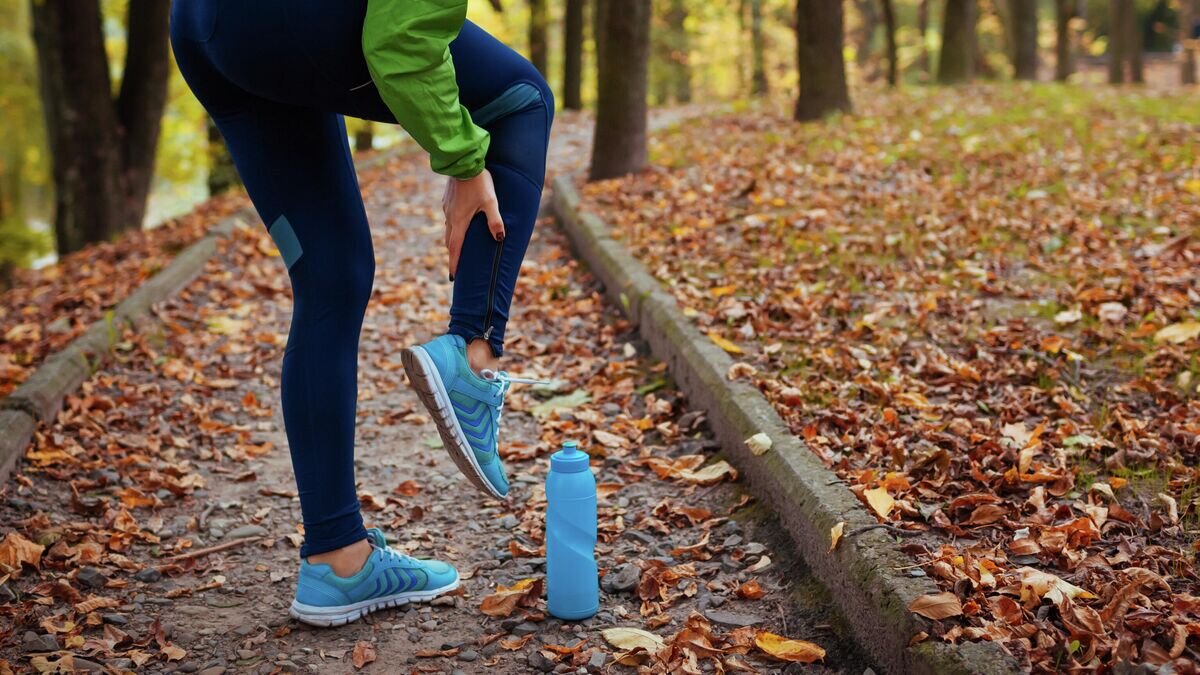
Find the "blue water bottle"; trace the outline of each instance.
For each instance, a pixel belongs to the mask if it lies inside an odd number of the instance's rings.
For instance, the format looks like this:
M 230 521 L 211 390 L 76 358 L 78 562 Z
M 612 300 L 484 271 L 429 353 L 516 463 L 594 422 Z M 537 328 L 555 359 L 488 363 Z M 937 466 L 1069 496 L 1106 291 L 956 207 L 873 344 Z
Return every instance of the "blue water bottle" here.
M 545 540 L 546 551 L 548 610 L 553 616 L 565 620 L 580 620 L 593 616 L 599 608 L 598 573 L 595 552 L 597 533 L 597 500 L 595 479 L 589 468 L 589 456 L 572 440 L 551 456 L 551 467 L 546 484 L 547 507 Z

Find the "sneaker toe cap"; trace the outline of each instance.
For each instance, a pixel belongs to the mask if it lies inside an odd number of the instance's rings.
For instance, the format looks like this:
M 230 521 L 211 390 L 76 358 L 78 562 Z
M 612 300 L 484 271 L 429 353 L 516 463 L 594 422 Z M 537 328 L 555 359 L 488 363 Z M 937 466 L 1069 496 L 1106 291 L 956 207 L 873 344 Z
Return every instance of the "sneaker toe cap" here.
M 449 564 L 438 560 L 421 560 L 422 564 L 429 579 L 429 583 L 430 587 L 442 587 L 450 584 L 458 579 L 458 574 L 455 568 Z

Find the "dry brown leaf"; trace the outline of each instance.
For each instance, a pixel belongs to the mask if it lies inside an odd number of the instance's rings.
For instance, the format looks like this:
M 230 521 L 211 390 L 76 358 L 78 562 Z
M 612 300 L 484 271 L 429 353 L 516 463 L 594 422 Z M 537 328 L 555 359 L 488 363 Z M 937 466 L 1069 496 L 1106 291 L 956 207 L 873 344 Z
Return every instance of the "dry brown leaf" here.
M 895 505 L 895 501 L 885 488 L 880 487 L 872 489 L 865 490 L 863 494 L 868 504 L 877 515 L 882 519 L 886 520 L 893 509 Z
M 544 578 L 524 579 L 510 587 L 498 586 L 496 592 L 484 598 L 480 607 L 481 611 L 485 614 L 496 617 L 508 617 L 519 607 L 532 607 L 536 605 L 543 592 L 544 584 Z
M 13 531 L 8 533 L 4 540 L 0 542 L 0 569 L 11 572 L 16 575 L 20 575 L 24 564 L 36 569 L 40 568 L 40 563 L 45 547 L 26 538 L 18 532 Z
M 909 611 L 934 620 L 939 620 L 963 614 L 963 607 L 958 597 L 953 592 L 942 592 L 920 596 L 913 600 L 908 607 Z
M 829 550 L 831 552 L 835 550 L 839 543 L 843 535 L 845 526 L 845 521 L 840 521 L 831 528 L 831 544 Z
M 372 643 L 364 640 L 359 640 L 354 646 L 351 657 L 354 668 L 361 669 L 370 663 L 374 662 L 377 658 L 376 651 Z

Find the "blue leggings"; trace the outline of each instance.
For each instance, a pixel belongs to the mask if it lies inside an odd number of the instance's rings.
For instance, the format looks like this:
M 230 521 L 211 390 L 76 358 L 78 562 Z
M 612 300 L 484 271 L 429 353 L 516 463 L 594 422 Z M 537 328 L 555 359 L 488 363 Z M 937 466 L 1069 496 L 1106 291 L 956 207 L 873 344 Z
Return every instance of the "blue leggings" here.
M 361 51 L 361 35 L 367 0 L 175 0 L 171 20 L 171 41 L 181 73 L 224 136 L 253 203 L 280 250 L 293 286 L 294 310 L 282 369 L 282 409 L 302 508 L 306 538 L 302 557 L 333 550 L 365 538 L 353 471 L 358 344 L 361 324 L 372 291 L 374 257 L 370 232 L 351 157 L 343 115 L 393 124 L 395 120 L 373 86 Z M 481 214 L 470 223 L 454 283 L 449 331 L 468 339 L 484 337 L 499 356 L 514 287 L 539 208 L 554 101 L 546 82 L 529 62 L 468 21 L 450 47 L 463 103 L 492 138 L 485 164 L 493 177 L 507 236 L 499 243 L 492 238 Z

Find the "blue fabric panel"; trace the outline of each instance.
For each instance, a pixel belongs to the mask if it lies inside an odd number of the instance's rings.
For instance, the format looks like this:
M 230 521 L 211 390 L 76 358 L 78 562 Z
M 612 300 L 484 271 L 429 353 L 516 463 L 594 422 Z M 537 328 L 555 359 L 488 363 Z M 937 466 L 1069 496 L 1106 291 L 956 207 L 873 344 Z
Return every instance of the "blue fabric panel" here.
M 293 265 L 301 256 L 303 252 L 298 239 L 287 217 L 281 214 L 269 228 L 269 233 L 279 250 L 286 267 L 290 270 Z
M 477 125 L 483 127 L 500 118 L 529 108 L 541 101 L 541 94 L 538 88 L 527 82 L 518 82 L 506 90 L 497 98 L 475 111 L 471 113 L 472 121 Z

